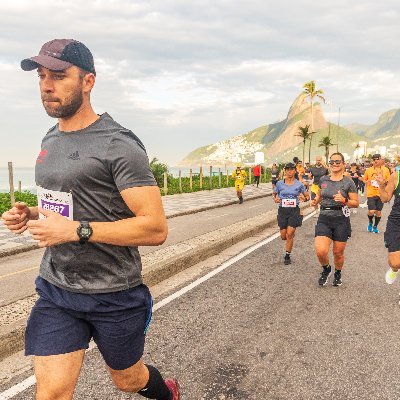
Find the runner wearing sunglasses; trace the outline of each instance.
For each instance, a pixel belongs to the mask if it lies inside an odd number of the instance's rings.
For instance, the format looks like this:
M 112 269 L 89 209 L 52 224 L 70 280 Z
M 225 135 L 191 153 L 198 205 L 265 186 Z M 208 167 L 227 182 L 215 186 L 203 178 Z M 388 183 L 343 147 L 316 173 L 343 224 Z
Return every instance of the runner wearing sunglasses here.
M 380 153 L 372 155 L 373 165 L 366 170 L 362 180 L 366 183 L 366 188 L 368 211 L 368 218 L 369 222 L 367 228 L 368 232 L 379 233 L 378 226 L 381 219 L 381 212 L 383 208 L 383 203 L 380 197 L 379 186 L 378 180 L 387 182 L 390 178 L 390 174 L 389 170 L 386 166 L 382 165 L 381 157 Z M 375 221 L 373 220 L 375 215 Z
M 287 265 L 291 264 L 291 259 L 290 257 L 293 246 L 296 228 L 302 225 L 303 216 L 300 211 L 299 205 L 300 201 L 309 201 L 309 195 L 305 187 L 300 181 L 295 178 L 296 168 L 295 164 L 291 163 L 287 163 L 284 168 L 285 174 L 284 178 L 282 180 L 278 181 L 274 189 L 273 197 L 275 202 L 279 204 L 277 220 L 280 230 L 281 237 L 285 242 L 285 248 L 286 252 L 284 258 L 284 264 Z
M 344 264 L 344 253 L 347 241 L 351 237 L 350 213 L 349 208 L 357 208 L 359 204 L 357 190 L 355 185 L 352 179 L 344 175 L 345 169 L 344 156 L 340 153 L 333 153 L 330 158 L 329 164 L 331 169 L 330 175 L 321 177 L 319 184 L 318 192 L 311 204 L 316 208 L 320 203 L 321 207 L 320 214 L 315 229 L 315 246 L 317 257 L 322 267 L 322 271 L 318 282 L 320 286 L 325 286 L 332 271 L 329 259 L 329 251 L 332 242 L 333 244 L 333 256 L 335 269 L 333 286 L 342 286 L 342 280 L 341 272 Z

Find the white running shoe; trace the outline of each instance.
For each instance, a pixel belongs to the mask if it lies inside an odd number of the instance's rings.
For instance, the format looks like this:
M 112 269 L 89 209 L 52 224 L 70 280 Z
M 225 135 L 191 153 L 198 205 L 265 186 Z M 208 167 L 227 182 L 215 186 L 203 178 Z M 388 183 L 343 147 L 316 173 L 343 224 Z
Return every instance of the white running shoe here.
M 386 281 L 386 283 L 391 284 L 393 284 L 395 281 L 398 275 L 398 272 L 400 271 L 394 271 L 390 268 L 386 273 L 385 277 Z

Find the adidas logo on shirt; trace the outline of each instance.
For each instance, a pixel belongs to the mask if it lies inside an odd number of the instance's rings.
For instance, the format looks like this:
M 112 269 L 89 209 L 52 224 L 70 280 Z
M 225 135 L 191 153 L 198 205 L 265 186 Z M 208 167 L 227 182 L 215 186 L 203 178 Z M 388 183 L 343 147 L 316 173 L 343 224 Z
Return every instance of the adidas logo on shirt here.
M 76 160 L 80 160 L 79 154 L 78 151 L 75 151 L 75 152 L 69 155 L 68 158 L 69 159 Z

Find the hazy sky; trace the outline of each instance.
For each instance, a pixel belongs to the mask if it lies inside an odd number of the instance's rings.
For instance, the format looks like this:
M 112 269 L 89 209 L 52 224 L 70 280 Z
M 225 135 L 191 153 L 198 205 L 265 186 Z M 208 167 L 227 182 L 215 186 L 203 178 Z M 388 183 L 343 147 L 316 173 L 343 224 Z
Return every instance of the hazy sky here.
M 99 114 L 106 111 L 117 121 L 137 134 L 146 145 L 150 157 L 155 156 L 170 165 L 177 163 L 194 148 L 249 131 L 261 125 L 282 120 L 305 82 L 314 79 L 334 106 L 325 106 L 326 117 L 337 123 L 339 105 L 341 109 L 340 125 L 355 122 L 374 123 L 382 112 L 399 107 L 400 76 L 399 71 L 400 3 L 396 0 L 352 0 L 318 1 L 284 0 L 275 1 L 163 0 L 156 1 L 114 0 L 34 0 L 0 1 L 0 100 L 1 118 L 0 141 L 0 167 L 5 167 L 10 160 L 17 166 L 33 166 L 40 147 L 41 138 L 56 121 L 47 116 L 40 103 L 36 72 L 23 72 L 19 65 L 21 59 L 37 54 L 43 43 L 55 38 L 74 38 L 86 44 L 94 55 L 98 78 L 92 96 L 95 111 Z

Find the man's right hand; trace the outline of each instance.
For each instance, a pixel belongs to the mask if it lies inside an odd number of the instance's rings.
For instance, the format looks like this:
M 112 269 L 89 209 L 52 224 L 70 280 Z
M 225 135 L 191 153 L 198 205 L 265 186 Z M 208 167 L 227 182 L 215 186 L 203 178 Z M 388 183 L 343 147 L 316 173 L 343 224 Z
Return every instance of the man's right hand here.
M 2 218 L 4 224 L 12 233 L 17 234 L 21 234 L 27 229 L 26 225 L 30 218 L 31 213 L 29 207 L 25 203 L 21 202 L 16 202 L 13 208 L 3 213 L 1 218 Z

